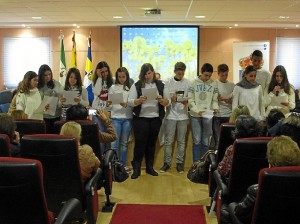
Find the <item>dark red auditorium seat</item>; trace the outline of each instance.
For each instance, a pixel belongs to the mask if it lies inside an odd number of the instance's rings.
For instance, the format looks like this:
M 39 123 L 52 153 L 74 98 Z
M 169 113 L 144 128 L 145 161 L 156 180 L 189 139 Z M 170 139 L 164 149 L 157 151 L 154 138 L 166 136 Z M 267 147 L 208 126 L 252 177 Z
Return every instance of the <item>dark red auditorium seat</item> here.
M 291 166 L 287 167 L 280 167 L 268 168 L 262 169 L 259 173 L 259 186 L 256 200 L 253 213 L 252 214 L 252 224 L 273 224 L 294 223 L 298 223 L 300 219 L 300 209 L 299 205 L 300 195 L 300 166 Z M 234 213 L 234 210 L 237 204 L 238 203 L 234 202 L 229 205 L 229 212 L 232 218 L 233 224 L 241 224 L 237 218 Z
M 9 137 L 5 134 L 0 134 L 0 156 L 3 157 L 10 157 L 11 155 L 10 145 L 10 141 Z
M 15 121 L 16 127 L 16 131 L 19 132 L 20 136 L 21 139 L 23 135 L 30 134 L 45 134 L 46 132 L 46 128 L 45 123 L 43 120 L 31 119 L 18 119 Z
M 98 178 L 102 175 L 102 170 L 98 169 L 94 175 L 83 184 L 81 180 L 81 175 L 78 154 L 78 142 L 74 137 L 51 134 L 41 134 L 37 135 L 25 135 L 21 140 L 21 151 L 22 157 L 35 159 L 42 162 L 44 169 L 44 183 L 47 200 L 50 209 L 56 214 L 61 208 L 64 202 L 69 198 L 76 198 L 81 202 L 82 210 L 80 214 L 77 214 L 77 218 L 84 219 L 86 218 L 88 224 L 95 224 L 98 216 L 98 205 L 97 182 Z
M 19 223 L 26 224 L 40 224 L 61 223 L 59 224 L 68 223 L 72 220 L 73 213 L 80 209 L 80 202 L 75 198 L 67 200 L 62 209 L 56 218 L 54 218 L 53 213 L 48 211 L 48 208 L 45 197 L 43 183 L 43 169 L 41 163 L 36 160 L 18 158 L 4 157 L 0 157 L 0 203 L 0 223 L 5 224 L 15 224 Z
M 217 169 L 214 173 L 214 177 L 216 181 L 217 185 L 218 194 L 216 198 L 216 210 L 218 221 L 220 221 L 221 217 L 221 208 L 223 203 L 228 205 L 232 202 L 239 201 L 246 195 L 247 189 L 250 185 L 258 183 L 258 175 L 260 170 L 269 166 L 266 155 L 268 142 L 273 138 L 269 137 L 254 137 L 252 138 L 244 138 L 236 139 L 233 145 L 233 159 L 231 171 L 228 181 L 226 182 L 224 178 L 220 174 Z

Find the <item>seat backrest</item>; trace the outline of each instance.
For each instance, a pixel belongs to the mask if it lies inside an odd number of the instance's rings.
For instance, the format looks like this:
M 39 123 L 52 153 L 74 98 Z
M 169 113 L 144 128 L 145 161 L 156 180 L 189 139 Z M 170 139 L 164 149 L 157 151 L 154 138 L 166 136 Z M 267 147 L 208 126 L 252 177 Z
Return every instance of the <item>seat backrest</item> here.
M 2 157 L 6 157 L 11 156 L 10 141 L 9 137 L 5 134 L 0 134 L 0 156 Z
M 41 161 L 44 169 L 44 180 L 45 192 L 49 208 L 56 216 L 63 205 L 62 202 L 66 201 L 70 198 L 76 198 L 83 203 L 84 199 L 83 186 L 81 180 L 80 166 L 78 156 L 78 142 L 74 137 L 51 134 L 41 134 L 37 135 L 25 135 L 21 140 L 21 153 L 22 157 L 35 159 Z
M 17 128 L 16 126 L 16 131 L 18 131 L 21 138 L 23 135 L 30 134 L 45 134 L 46 132 L 46 128 L 45 123 L 43 120 L 31 119 L 18 119 L 15 121 Z
M 7 113 L 11 102 L 12 100 L 12 96 L 13 94 L 11 90 L 3 90 L 1 91 L 0 92 L 0 113 Z
M 81 143 L 82 145 L 85 144 L 89 145 L 93 150 L 95 154 L 98 158 L 99 158 L 100 162 L 102 157 L 100 148 L 99 131 L 98 125 L 95 121 L 87 120 L 76 120 L 74 121 L 80 124 L 82 129 L 81 138 Z M 69 121 L 65 121 L 61 120 L 63 121 L 58 121 L 54 123 L 54 133 L 59 134 L 60 132 L 60 130 L 64 123 L 68 122 Z
M 300 166 L 292 166 L 288 167 L 278 167 L 262 169 L 259 174 L 259 186 L 257 196 L 253 213 L 252 218 L 252 223 L 259 224 L 293 223 L 299 222 L 300 212 L 299 202 L 300 198 Z
M 268 162 L 266 154 L 267 152 L 267 146 L 268 142 L 273 138 L 269 137 L 255 137 L 253 138 L 246 138 L 236 139 L 233 145 L 233 157 L 231 170 L 230 175 L 228 182 L 228 202 L 237 201 L 241 200 L 243 196 L 247 194 L 247 189 L 250 185 L 258 183 L 258 177 L 259 171 L 263 168 L 268 167 Z
M 219 164 L 220 160 L 221 162 L 223 158 L 227 147 L 233 144 L 234 140 L 232 137 L 232 131 L 235 130 L 236 124 L 227 122 L 228 123 L 223 123 L 220 125 L 219 134 L 219 139 L 218 150 L 216 156 L 216 163 Z
M 0 199 L 0 223 L 36 223 L 42 224 L 49 223 L 47 206 L 43 188 L 43 170 L 40 161 L 18 158 L 4 157 L 0 157 Z

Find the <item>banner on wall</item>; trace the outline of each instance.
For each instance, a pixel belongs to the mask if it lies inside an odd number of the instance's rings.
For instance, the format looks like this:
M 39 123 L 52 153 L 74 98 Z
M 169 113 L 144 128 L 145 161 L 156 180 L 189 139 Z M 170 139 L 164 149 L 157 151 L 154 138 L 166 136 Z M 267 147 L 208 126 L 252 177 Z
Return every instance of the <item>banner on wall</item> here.
M 233 79 L 234 83 L 235 83 L 239 82 L 242 76 L 242 74 L 244 70 L 247 66 L 252 64 L 251 61 L 250 57 L 253 51 L 256 50 L 260 50 L 263 54 L 263 63 L 262 67 L 267 70 L 269 71 L 270 46 L 270 42 L 268 41 L 256 41 L 252 42 L 233 42 Z

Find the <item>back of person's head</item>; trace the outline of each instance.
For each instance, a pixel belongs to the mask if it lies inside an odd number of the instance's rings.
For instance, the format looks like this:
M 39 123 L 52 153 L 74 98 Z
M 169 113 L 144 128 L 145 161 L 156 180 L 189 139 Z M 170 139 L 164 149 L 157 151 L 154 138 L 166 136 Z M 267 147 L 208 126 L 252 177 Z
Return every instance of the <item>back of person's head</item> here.
M 22 110 L 14 110 L 11 112 L 11 116 L 13 120 L 20 119 L 27 119 L 28 117 L 28 115 Z
M 81 135 L 81 128 L 80 124 L 77 123 L 73 121 L 69 121 L 71 122 L 66 122 L 61 128 L 60 135 L 66 135 L 76 137 L 78 139 L 80 139 Z
M 66 114 L 66 120 L 86 120 L 89 114 L 87 108 L 80 104 L 76 104 L 78 105 L 73 105 L 69 108 L 67 109 Z
M 257 70 L 253 65 L 250 65 L 246 67 L 244 73 L 244 75 L 246 75 L 254 71 L 258 71 Z
M 16 127 L 15 122 L 14 124 L 13 118 L 9 115 L 5 113 L 0 113 L 0 134 L 4 134 L 8 135 L 8 136 L 12 141 L 14 138 L 14 134 Z
M 285 135 L 291 137 L 298 145 L 300 148 L 300 133 L 299 135 L 300 129 L 300 114 L 298 113 L 293 112 L 290 116 L 282 120 L 282 125 L 281 125 L 279 133 L 282 135 Z
M 267 156 L 269 163 L 271 167 L 290 166 L 299 166 L 300 164 L 300 150 L 296 142 L 291 139 L 290 137 L 282 135 L 283 136 L 275 137 L 271 140 L 269 142 L 267 146 Z
M 266 116 L 267 127 L 270 128 L 274 126 L 276 124 L 282 119 L 286 117 L 284 115 L 280 110 L 276 109 L 271 109 L 267 117 Z
M 240 138 L 255 137 L 258 135 L 257 130 L 257 120 L 253 117 L 249 115 L 240 115 L 236 120 L 236 127 L 234 131 L 231 133 L 233 134 L 233 138 Z
M 237 117 L 241 115 L 250 115 L 250 112 L 248 107 L 244 105 L 238 105 L 238 106 L 234 108 L 231 115 L 229 119 L 229 122 L 236 122 Z

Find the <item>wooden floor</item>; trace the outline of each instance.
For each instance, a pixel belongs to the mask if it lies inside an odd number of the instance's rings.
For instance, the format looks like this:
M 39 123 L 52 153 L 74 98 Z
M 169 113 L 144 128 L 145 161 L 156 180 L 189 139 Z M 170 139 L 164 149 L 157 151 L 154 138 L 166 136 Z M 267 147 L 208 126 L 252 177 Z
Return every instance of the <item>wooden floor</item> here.
M 174 205 L 178 204 L 185 205 L 204 205 L 204 207 L 210 203 L 210 199 L 208 196 L 208 190 L 207 185 L 196 184 L 189 181 L 186 176 L 187 167 L 184 173 L 182 174 L 177 173 L 176 168 L 172 167 L 170 171 L 159 175 L 157 178 L 144 173 L 146 172 L 142 168 L 142 175 L 137 179 L 133 180 L 129 178 L 124 183 L 114 183 L 111 198 L 110 196 L 112 202 L 121 203 L 144 204 L 169 204 Z M 105 213 L 99 212 L 97 224 L 109 224 L 112 214 L 113 213 Z M 104 189 L 100 189 L 98 192 L 99 197 L 100 209 L 104 206 L 105 198 Z M 216 218 L 209 218 L 205 208 L 207 224 L 216 224 L 217 222 Z

